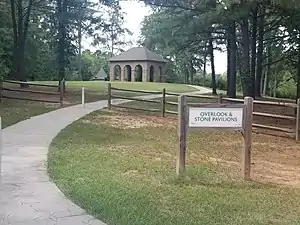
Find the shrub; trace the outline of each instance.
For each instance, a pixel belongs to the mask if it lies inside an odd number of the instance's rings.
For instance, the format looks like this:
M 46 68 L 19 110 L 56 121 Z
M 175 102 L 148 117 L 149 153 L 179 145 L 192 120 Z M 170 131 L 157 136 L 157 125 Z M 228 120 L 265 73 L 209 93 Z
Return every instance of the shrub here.
M 276 97 L 281 98 L 297 99 L 296 98 L 296 84 L 294 80 L 295 79 L 289 79 L 291 80 L 281 82 L 278 86 L 279 86 L 276 91 Z

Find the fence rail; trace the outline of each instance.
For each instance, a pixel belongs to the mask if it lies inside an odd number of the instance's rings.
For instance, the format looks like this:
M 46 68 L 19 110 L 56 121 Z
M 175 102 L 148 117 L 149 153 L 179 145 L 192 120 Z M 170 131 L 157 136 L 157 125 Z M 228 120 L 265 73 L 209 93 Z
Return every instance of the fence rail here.
M 256 104 L 266 105 L 277 106 L 289 107 L 293 108 L 297 108 L 297 104 L 293 103 L 283 102 L 276 102 L 268 101 L 254 100 L 253 103 Z M 242 103 L 245 101 L 242 99 L 228 98 L 224 97 L 226 98 L 222 98 L 222 100 L 228 101 L 231 102 L 235 102 Z
M 122 88 L 111 87 L 111 89 L 119 91 L 130 92 L 140 93 L 151 94 L 160 94 L 163 92 L 157 91 L 141 90 L 130 89 L 126 89 Z
M 63 82 L 60 82 L 60 87 L 59 85 L 45 84 L 18 81 L 10 80 L 0 80 L 0 102 L 2 102 L 2 99 L 12 99 L 17 100 L 32 101 L 36 102 L 55 103 L 59 103 L 62 107 L 63 105 L 64 91 L 63 85 L 64 87 Z M 31 86 L 40 87 L 52 88 L 56 88 L 60 90 L 59 92 L 49 91 L 31 90 L 33 89 L 27 88 L 20 88 L 4 87 L 4 84 L 13 84 L 22 85 L 22 84 Z M 28 97 L 10 96 L 8 93 L 23 93 L 37 94 L 41 95 L 50 96 L 56 96 L 59 98 L 55 99 L 35 98 L 33 96 L 32 98 Z M 4 94 L 4 91 L 9 92 L 6 94 Z
M 164 92 L 153 91 L 141 90 L 128 89 L 112 87 L 110 82 L 108 85 L 108 109 L 110 110 L 112 107 L 117 108 L 131 109 L 140 111 L 155 112 L 162 112 L 163 116 L 166 116 L 164 115 L 165 111 L 164 106 L 165 104 L 163 100 L 160 101 L 151 99 L 145 99 L 137 97 L 130 97 L 112 94 L 112 92 L 113 90 L 118 91 L 130 92 L 147 94 L 156 95 L 160 95 Z M 161 106 L 161 110 L 155 109 L 143 108 L 139 108 L 130 106 L 126 106 L 118 104 L 113 104 L 113 99 L 122 99 L 132 101 L 138 101 L 143 102 L 160 104 Z
M 108 89 L 108 108 L 110 109 L 114 107 L 138 110 L 154 112 L 161 112 L 162 117 L 168 114 L 177 115 L 179 112 L 167 109 L 166 105 L 174 106 L 178 106 L 178 102 L 171 101 L 167 101 L 166 97 L 173 96 L 180 96 L 180 93 L 168 92 L 164 89 L 161 92 L 155 91 L 135 90 L 119 88 L 112 87 L 109 82 Z M 300 120 L 300 98 L 297 102 L 297 104 L 289 102 L 282 102 L 255 100 L 254 99 L 253 104 L 262 105 L 277 106 L 282 107 L 291 108 L 296 110 L 295 116 L 280 115 L 273 113 L 269 113 L 263 112 L 253 111 L 253 116 L 284 120 L 293 121 L 295 122 L 295 127 L 291 128 L 281 127 L 277 125 L 266 125 L 257 123 L 253 123 L 253 127 L 264 129 L 268 130 L 277 131 L 288 133 L 293 133 L 297 141 L 299 140 Z M 133 101 L 139 101 L 151 103 L 155 103 L 160 104 L 160 110 L 154 109 L 149 109 L 137 108 L 129 106 L 115 105 L 112 104 L 112 99 L 123 99 Z M 187 94 L 186 96 L 191 98 L 202 99 L 209 99 L 214 100 L 221 104 L 225 102 L 238 103 L 244 103 L 244 99 L 238 99 L 223 97 L 222 95 L 218 96 L 203 95 Z M 159 98 L 162 100 L 155 100 L 143 99 L 136 97 L 127 97 L 115 95 L 111 94 L 113 90 L 129 92 L 143 93 L 148 94 L 158 94 L 157 98 Z
M 6 83 L 17 84 L 21 84 L 33 86 L 48 87 L 54 87 L 54 88 L 58 87 L 58 85 L 44 84 L 29 82 L 16 81 L 12 80 L 4 80 L 2 81 Z

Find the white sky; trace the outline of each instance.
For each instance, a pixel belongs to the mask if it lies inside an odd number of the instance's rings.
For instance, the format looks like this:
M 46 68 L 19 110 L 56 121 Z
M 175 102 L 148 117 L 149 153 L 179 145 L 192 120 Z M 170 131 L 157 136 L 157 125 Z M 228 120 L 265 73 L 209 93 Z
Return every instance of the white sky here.
M 121 1 L 120 4 L 122 8 L 122 10 L 126 13 L 124 26 L 130 30 L 134 34 L 131 36 L 126 37 L 126 40 L 130 40 L 133 42 L 133 46 L 128 46 L 126 50 L 134 46 L 135 46 L 140 34 L 141 24 L 145 16 L 151 14 L 151 10 L 148 6 L 147 8 L 143 3 L 136 1 Z M 221 53 L 216 51 L 215 54 L 215 63 L 216 73 L 222 73 L 226 72 L 227 62 L 226 52 Z M 95 48 L 90 45 L 90 39 L 89 41 L 88 39 L 83 41 L 83 46 L 92 50 L 95 50 L 93 49 Z M 209 65 L 208 67 L 208 71 L 210 69 Z

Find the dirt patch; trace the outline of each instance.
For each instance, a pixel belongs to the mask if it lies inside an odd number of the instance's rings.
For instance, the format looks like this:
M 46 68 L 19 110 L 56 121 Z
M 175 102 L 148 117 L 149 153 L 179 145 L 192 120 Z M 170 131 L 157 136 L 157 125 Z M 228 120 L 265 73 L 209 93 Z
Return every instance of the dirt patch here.
M 99 125 L 104 123 L 112 127 L 122 129 L 136 129 L 146 127 L 174 127 L 175 125 L 173 121 L 172 120 L 166 121 L 165 118 L 160 117 L 156 116 L 136 115 L 129 115 L 128 113 L 124 112 L 122 113 L 115 113 L 111 115 L 106 115 L 96 116 L 91 120 L 84 120 L 81 122 L 85 123 L 89 123 Z
M 274 163 L 269 161 L 265 161 L 257 160 L 258 161 L 254 161 L 254 165 L 252 165 L 252 179 L 260 181 L 266 183 L 273 183 L 278 184 L 287 185 L 295 187 L 300 187 L 300 168 L 292 164 L 286 164 Z
M 274 184 L 290 186 L 295 187 L 300 187 L 300 167 L 294 164 L 289 164 L 289 162 L 285 163 L 276 163 L 259 159 L 255 159 L 257 160 L 252 160 L 251 169 L 251 179 L 256 182 L 268 184 Z M 234 179 L 240 179 L 240 166 L 239 162 L 231 161 L 210 157 L 209 156 L 208 161 L 219 165 L 222 171 L 228 173 Z
M 269 135 L 257 134 L 253 134 L 252 162 L 251 169 L 251 176 L 252 180 L 261 183 L 284 185 L 295 187 L 300 187 L 300 145 L 293 140 L 285 138 L 275 137 Z M 226 141 L 222 142 L 220 151 L 212 151 L 216 146 L 217 139 L 221 134 L 216 134 L 216 143 L 211 136 L 200 136 L 206 140 L 206 148 L 200 148 L 205 152 L 191 151 L 187 152 L 187 165 L 195 165 L 209 162 L 217 164 L 220 168 L 220 172 L 235 180 L 240 180 L 240 166 L 239 162 L 240 154 L 239 149 L 242 149 L 242 139 L 237 139 L 237 135 L 226 133 Z M 172 128 L 176 133 L 177 121 L 175 116 L 168 116 L 164 118 L 159 116 L 147 115 L 123 110 L 125 111 L 110 112 L 110 115 L 101 115 L 93 117 L 90 121 L 82 121 L 86 123 L 100 124 L 104 123 L 116 128 L 129 129 L 152 127 L 157 128 Z M 162 162 L 173 165 L 176 160 L 176 154 L 170 152 L 165 149 L 158 148 L 157 151 L 144 152 L 143 156 L 154 162 Z M 196 143 L 189 143 L 196 149 L 200 146 Z M 125 147 L 122 151 L 132 151 Z M 122 150 L 118 147 L 118 151 Z

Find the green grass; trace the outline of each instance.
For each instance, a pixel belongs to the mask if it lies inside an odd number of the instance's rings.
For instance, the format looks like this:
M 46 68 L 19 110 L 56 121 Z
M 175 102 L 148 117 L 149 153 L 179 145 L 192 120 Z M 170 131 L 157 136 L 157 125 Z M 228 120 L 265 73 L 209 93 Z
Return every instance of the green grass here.
M 162 91 L 163 88 L 165 88 L 170 92 L 176 92 L 180 93 L 187 92 L 197 91 L 197 90 L 184 84 L 162 83 L 154 83 L 146 82 L 148 83 L 136 82 L 112 82 L 112 87 L 122 88 L 129 89 L 147 90 L 158 91 Z M 67 81 L 66 84 L 67 88 L 78 88 L 85 87 L 89 89 L 98 91 L 103 92 L 107 90 L 107 88 L 108 82 L 100 81 Z M 52 82 L 45 81 L 46 82 L 42 81 L 37 83 L 42 83 L 57 84 L 57 81 L 50 81 Z
M 2 119 L 2 128 L 3 128 L 7 127 L 16 123 L 44 113 L 49 112 L 57 108 L 57 106 L 51 105 L 47 105 L 40 103 L 36 103 L 24 101 L 18 101 L 14 100 L 14 101 L 4 100 L 2 104 L 1 102 L 0 112 L 0 116 Z
M 92 214 L 111 225 L 206 225 L 219 224 L 242 225 L 284 224 L 293 225 L 300 224 L 300 192 L 298 188 L 260 183 L 262 181 L 267 182 L 269 178 L 279 174 L 284 167 L 275 166 L 279 164 L 298 167 L 293 160 L 299 159 L 298 149 L 300 145 L 285 139 L 259 135 L 253 135 L 253 157 L 256 162 L 253 166 L 252 177 L 257 181 L 249 182 L 243 182 L 238 179 L 238 164 L 242 141 L 241 134 L 233 132 L 198 132 L 189 134 L 188 138 L 187 161 L 187 175 L 185 179 L 176 179 L 175 174 L 176 150 L 177 146 L 176 123 L 172 118 L 164 118 L 146 115 L 134 114 L 130 115 L 125 112 L 109 112 L 105 110 L 93 113 L 74 123 L 62 131 L 52 142 L 48 157 L 48 170 L 51 177 L 62 191 L 75 202 Z M 286 174 L 281 181 L 297 179 Z M 213 158 L 222 160 L 217 162 Z
M 35 103 L 27 101 L 23 101 L 9 100 L 5 99 L 0 108 L 0 115 L 2 118 L 3 127 L 9 126 L 18 122 L 29 118 L 58 108 L 58 106 L 49 104 L 39 103 Z M 69 81 L 66 82 L 67 92 L 64 101 L 66 106 L 81 103 L 81 87 L 85 86 L 85 102 L 92 102 L 107 99 L 107 88 L 108 82 L 94 81 Z M 196 91 L 194 89 L 182 84 L 151 83 L 141 83 L 119 82 L 113 82 L 111 86 L 120 88 L 135 89 L 161 91 L 164 87 L 170 92 L 187 92 Z M 50 97 L 46 95 L 11 92 L 5 91 L 4 95 L 24 98 L 24 97 L 36 99 L 36 98 L 49 100 Z M 35 90 L 53 92 L 57 92 L 56 88 L 30 86 L 29 90 Z M 113 91 L 114 94 L 119 95 L 131 96 L 148 95 L 139 93 L 118 91 Z M 49 84 L 57 84 L 57 81 L 42 81 L 36 83 Z M 4 87 L 18 88 L 18 85 L 4 83 Z M 52 96 L 51 99 L 57 101 L 59 97 L 57 96 Z

